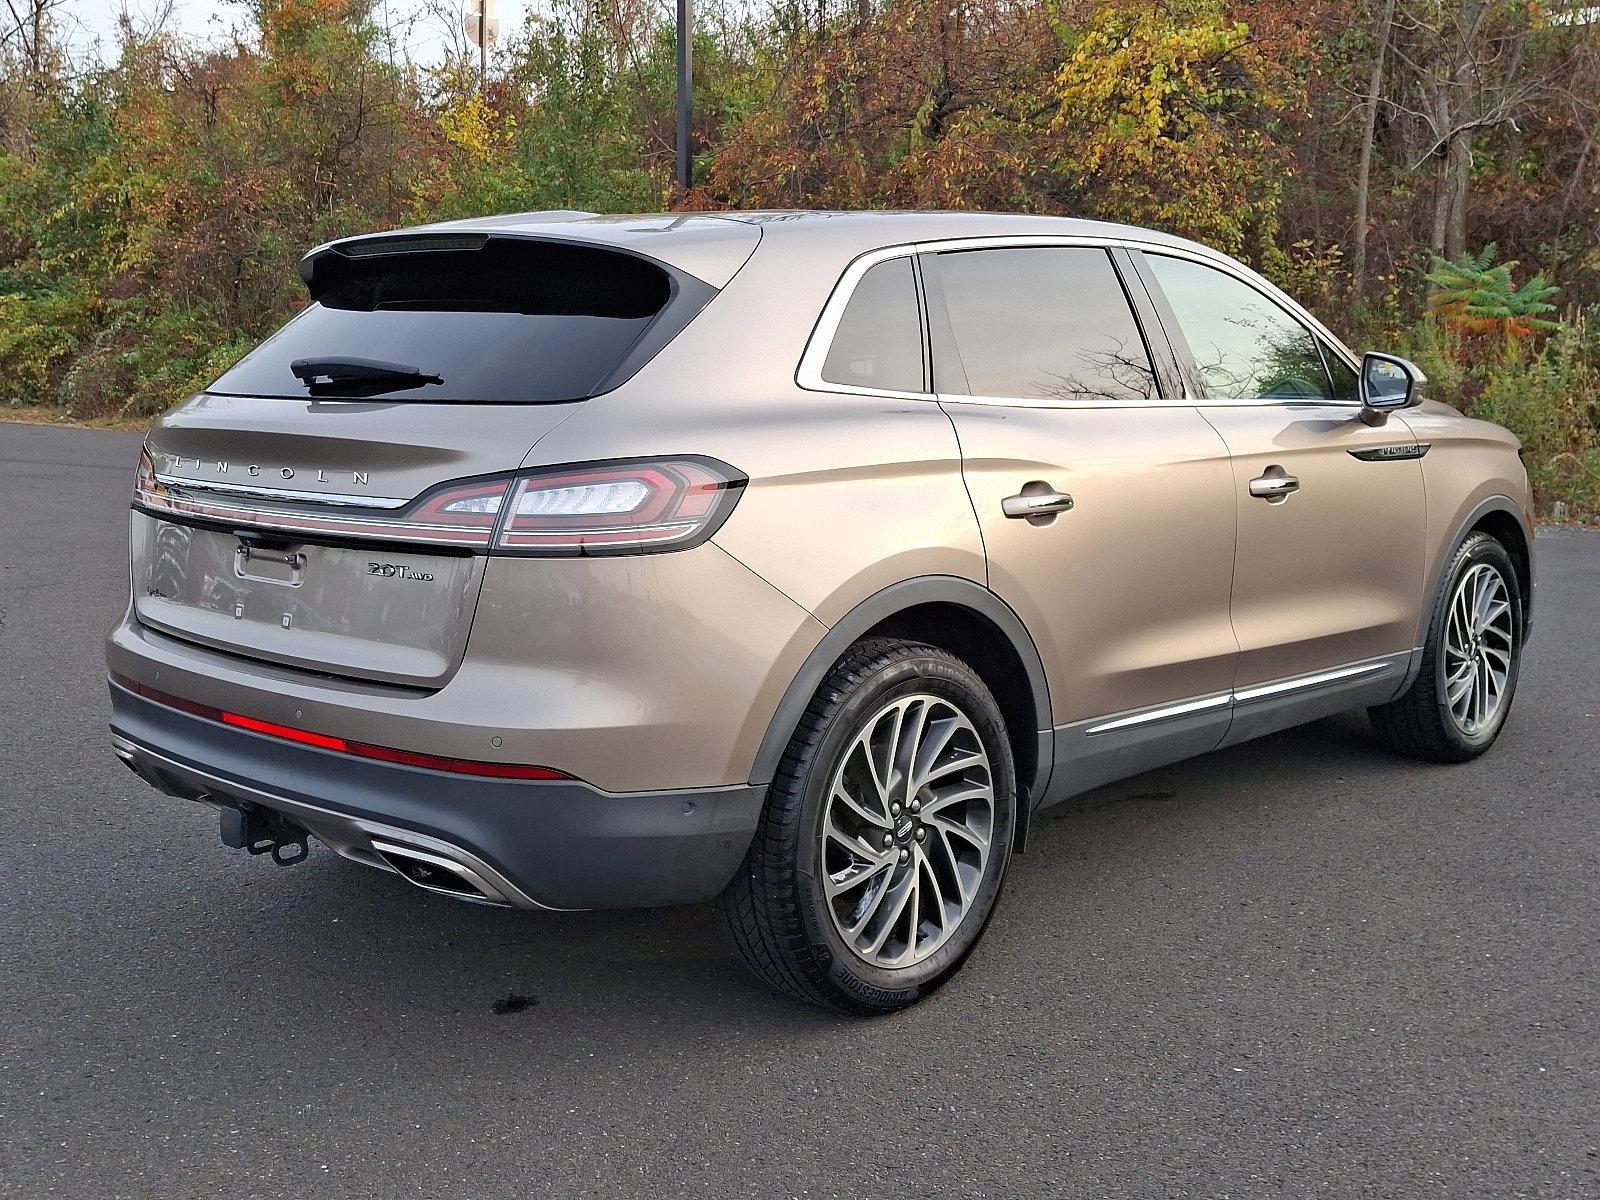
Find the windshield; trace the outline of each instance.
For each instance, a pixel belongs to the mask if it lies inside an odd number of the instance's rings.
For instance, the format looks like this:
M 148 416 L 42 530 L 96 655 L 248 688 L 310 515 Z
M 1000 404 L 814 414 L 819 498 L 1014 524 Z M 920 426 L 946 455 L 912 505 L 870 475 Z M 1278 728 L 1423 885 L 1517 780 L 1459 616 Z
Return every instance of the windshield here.
M 664 268 L 636 256 L 586 245 L 491 238 L 480 247 L 345 257 L 334 251 L 317 270 L 313 303 L 211 385 L 213 393 L 286 398 L 346 396 L 429 402 L 552 402 L 586 398 L 621 381 L 619 370 L 681 290 Z M 305 363 L 363 361 L 404 366 L 405 370 L 307 382 Z M 706 297 L 679 297 L 698 309 Z

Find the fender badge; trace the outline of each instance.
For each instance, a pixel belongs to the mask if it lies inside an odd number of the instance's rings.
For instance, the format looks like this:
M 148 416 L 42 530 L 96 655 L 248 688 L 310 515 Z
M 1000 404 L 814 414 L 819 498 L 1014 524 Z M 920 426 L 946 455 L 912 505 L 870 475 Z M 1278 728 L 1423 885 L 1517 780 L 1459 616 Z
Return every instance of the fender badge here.
M 1384 461 L 1418 459 L 1424 456 L 1431 447 L 1431 443 L 1405 443 L 1387 445 L 1364 449 L 1347 451 L 1351 456 L 1362 461 Z

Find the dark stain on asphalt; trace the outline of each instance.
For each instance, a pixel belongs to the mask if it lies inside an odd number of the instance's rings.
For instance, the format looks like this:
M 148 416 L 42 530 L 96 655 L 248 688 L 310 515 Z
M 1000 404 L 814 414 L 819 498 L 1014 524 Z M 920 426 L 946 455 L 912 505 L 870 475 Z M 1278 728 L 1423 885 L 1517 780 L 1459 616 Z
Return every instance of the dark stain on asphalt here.
M 536 1006 L 539 1002 L 535 996 L 514 993 L 509 993 L 502 999 L 497 1000 L 493 1003 L 492 1010 L 496 1015 L 507 1015 L 519 1013 Z

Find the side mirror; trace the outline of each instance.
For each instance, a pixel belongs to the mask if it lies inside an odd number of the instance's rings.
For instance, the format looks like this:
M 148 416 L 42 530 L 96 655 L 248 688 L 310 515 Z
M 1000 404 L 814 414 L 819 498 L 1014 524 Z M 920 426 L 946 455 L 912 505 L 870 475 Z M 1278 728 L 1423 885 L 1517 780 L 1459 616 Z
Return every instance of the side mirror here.
M 1369 425 L 1383 425 L 1390 412 L 1418 405 L 1422 402 L 1422 388 L 1427 382 L 1425 374 L 1414 364 L 1403 358 L 1370 351 L 1364 356 L 1360 385 L 1362 408 L 1361 419 Z

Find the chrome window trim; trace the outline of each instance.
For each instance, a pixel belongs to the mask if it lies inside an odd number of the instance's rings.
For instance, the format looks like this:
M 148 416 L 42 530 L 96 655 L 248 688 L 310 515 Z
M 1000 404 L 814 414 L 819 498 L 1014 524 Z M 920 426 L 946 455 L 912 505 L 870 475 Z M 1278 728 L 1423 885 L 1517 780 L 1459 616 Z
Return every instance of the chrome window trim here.
M 397 509 L 410 503 L 410 498 L 372 497 L 342 493 L 330 493 L 292 490 L 208 480 L 200 480 L 156 472 L 155 479 L 164 485 L 181 489 L 220 493 L 284 501 L 312 503 L 378 509 Z
M 882 248 L 860 255 L 847 266 L 826 302 L 804 352 L 795 376 L 797 385 L 803 390 L 870 397 L 932 401 L 935 397 L 932 393 L 871 388 L 831 382 L 823 378 L 822 371 L 842 317 L 862 277 L 876 265 L 901 258 L 912 259 L 918 254 L 915 243 Z
M 1063 246 L 1126 250 L 1186 259 L 1220 271 L 1257 292 L 1313 332 L 1359 374 L 1360 364 L 1351 351 L 1309 312 L 1265 278 L 1219 253 L 1142 239 L 1082 234 L 1056 235 L 992 235 L 895 244 L 863 253 L 848 264 L 830 295 L 811 334 L 795 374 L 796 385 L 806 391 L 880 398 L 974 404 L 1017 408 L 1116 409 L 1220 407 L 1329 408 L 1357 410 L 1360 403 L 1327 399 L 1235 398 L 1161 398 L 1149 400 L 1062 400 L 887 390 L 831 383 L 820 374 L 843 314 L 863 274 L 883 261 L 949 251 Z

